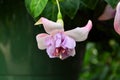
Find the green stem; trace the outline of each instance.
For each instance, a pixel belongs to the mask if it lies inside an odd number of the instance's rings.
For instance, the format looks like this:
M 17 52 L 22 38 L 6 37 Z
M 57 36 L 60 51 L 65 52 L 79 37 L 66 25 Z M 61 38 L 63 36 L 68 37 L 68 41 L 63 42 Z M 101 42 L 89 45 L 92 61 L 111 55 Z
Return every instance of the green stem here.
M 62 25 L 64 28 L 64 23 L 62 19 L 62 15 L 60 11 L 60 7 L 59 2 L 60 1 L 56 0 L 58 9 L 57 19 L 57 23 L 63 24 Z
M 60 7 L 59 2 L 60 1 L 56 0 L 58 9 L 58 12 L 60 12 Z
M 58 13 L 57 17 L 58 19 L 62 19 L 62 15 L 60 11 L 60 7 L 59 2 L 60 1 L 56 0 L 58 9 Z

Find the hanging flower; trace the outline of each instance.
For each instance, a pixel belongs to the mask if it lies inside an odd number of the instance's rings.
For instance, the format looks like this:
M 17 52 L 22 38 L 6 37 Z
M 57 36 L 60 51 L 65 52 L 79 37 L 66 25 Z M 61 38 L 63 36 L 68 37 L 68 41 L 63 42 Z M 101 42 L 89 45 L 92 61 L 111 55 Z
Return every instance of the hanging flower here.
M 116 32 L 120 35 L 120 2 L 119 2 L 114 10 L 110 5 L 108 5 L 106 6 L 104 11 L 102 15 L 97 19 L 101 21 L 108 20 L 114 18 L 114 28 Z
M 108 20 L 114 18 L 116 9 L 113 9 L 110 5 L 106 5 L 106 6 L 102 14 L 103 15 L 99 15 L 101 16 L 97 19 L 101 21 Z
M 79 27 L 76 28 L 68 31 L 64 31 L 63 25 L 64 24 L 59 22 L 61 21 L 55 22 L 54 22 L 42 17 L 43 18 L 41 18 L 34 24 L 36 25 L 43 24 L 45 31 L 49 34 L 43 33 L 41 33 L 36 36 L 37 44 L 38 44 L 38 48 L 42 50 L 46 49 L 47 53 L 48 54 L 50 58 L 59 58 L 63 60 L 64 59 L 65 59 L 70 56 L 74 56 L 75 54 L 75 50 L 76 42 L 74 41 L 83 41 L 87 39 L 88 34 L 92 27 L 92 22 L 89 20 L 86 26 L 81 28 Z
M 115 17 L 114 22 L 114 28 L 116 32 L 120 35 L 120 2 L 117 4 Z

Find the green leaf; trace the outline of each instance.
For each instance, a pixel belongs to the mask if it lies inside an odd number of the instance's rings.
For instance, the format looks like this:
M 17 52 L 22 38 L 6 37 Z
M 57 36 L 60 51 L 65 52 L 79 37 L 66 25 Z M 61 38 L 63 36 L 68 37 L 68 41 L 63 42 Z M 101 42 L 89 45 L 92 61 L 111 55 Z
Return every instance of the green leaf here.
M 109 4 L 114 8 L 115 8 L 117 4 L 119 1 L 120 0 L 104 0 Z
M 96 8 L 97 4 L 99 1 L 100 0 L 81 0 L 81 4 L 82 3 L 87 7 L 93 10 Z
M 28 11 L 34 18 L 37 18 L 42 12 L 46 5 L 48 1 L 49 0 L 25 0 L 25 4 Z
M 49 0 L 46 6 L 41 15 L 41 16 L 45 17 L 54 21 L 56 21 L 57 17 L 58 9 L 56 3 L 51 0 Z
M 60 1 L 60 5 L 63 12 L 64 13 L 70 17 L 72 19 L 73 19 L 79 8 L 80 0 L 65 0 L 61 2 Z

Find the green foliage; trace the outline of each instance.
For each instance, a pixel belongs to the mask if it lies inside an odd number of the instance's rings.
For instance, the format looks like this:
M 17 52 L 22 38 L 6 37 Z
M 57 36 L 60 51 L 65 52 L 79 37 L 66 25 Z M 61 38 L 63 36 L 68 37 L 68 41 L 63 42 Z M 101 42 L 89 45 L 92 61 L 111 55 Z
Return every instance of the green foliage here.
M 48 17 L 48 15 L 53 17 L 49 17 L 54 20 L 55 20 L 56 14 L 57 16 L 57 10 L 58 12 L 56 4 L 56 0 L 25 0 L 26 7 L 28 11 L 31 15 L 32 16 L 36 19 L 39 15 L 40 16 L 42 12 L 46 14 L 41 15 L 47 17 Z M 96 9 L 97 6 L 100 1 L 98 0 L 59 0 L 60 5 L 61 9 L 63 15 L 66 15 L 72 19 L 73 19 L 76 14 L 81 7 L 81 5 L 83 9 L 87 7 L 88 8 L 92 10 Z M 106 2 L 112 6 L 114 9 L 117 4 L 119 0 L 103 0 L 104 4 Z
M 73 19 L 79 8 L 80 0 L 74 0 L 76 1 L 72 0 L 64 0 L 64 2 L 61 2 L 61 5 L 62 11 L 72 19 Z
M 80 1 L 84 3 L 83 4 L 87 6 L 87 7 L 91 9 L 95 9 L 97 4 L 99 1 L 100 0 L 82 0 Z
M 51 0 L 49 0 L 46 6 L 41 15 L 49 19 L 51 19 L 55 21 L 57 18 L 57 10 L 58 12 L 57 8 L 57 4 Z
M 47 17 L 49 17 L 54 20 L 57 14 L 57 10 L 58 12 L 55 0 L 25 0 L 25 3 L 29 13 L 35 18 L 36 18 L 42 13 L 44 14 L 41 14 Z M 63 0 L 65 1 L 61 0 L 60 2 L 60 6 L 62 10 L 63 13 L 67 15 L 72 19 L 75 15 L 79 8 L 79 6 L 80 0 L 75 0 L 77 1 L 71 0 Z M 47 3 L 48 1 L 48 5 Z M 44 8 L 44 12 L 43 10 Z
M 115 8 L 117 4 L 119 1 L 120 0 L 104 0 L 109 4 L 114 8 Z
M 39 16 L 42 12 L 46 5 L 48 1 L 49 0 L 25 0 L 25 2 L 27 9 L 31 15 L 35 18 Z
M 87 44 L 85 57 L 84 60 L 83 69 L 82 67 L 82 72 L 81 72 L 79 80 L 119 80 L 120 78 L 120 74 L 119 70 L 120 72 L 119 66 L 120 68 L 120 46 L 117 41 L 113 40 L 109 40 L 108 44 L 109 44 L 110 49 L 106 50 L 102 48 L 104 48 L 102 44 L 101 46 L 101 43 L 92 43 L 90 42 Z

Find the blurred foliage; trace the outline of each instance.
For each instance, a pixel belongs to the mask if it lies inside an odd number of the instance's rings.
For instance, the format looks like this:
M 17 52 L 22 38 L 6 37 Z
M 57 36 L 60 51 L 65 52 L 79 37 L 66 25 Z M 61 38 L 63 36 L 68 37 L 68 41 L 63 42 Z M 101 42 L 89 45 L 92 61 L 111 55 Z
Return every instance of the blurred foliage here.
M 83 5 L 84 3 L 87 7 L 91 9 L 95 9 L 99 1 L 100 0 L 81 0 L 82 3 L 83 1 Z
M 66 15 L 72 19 L 74 18 L 79 9 L 81 9 L 81 6 L 83 9 L 83 6 L 88 8 L 92 10 L 94 10 L 98 7 L 97 5 L 101 2 L 107 3 L 110 4 L 114 9 L 115 7 L 119 1 L 120 0 L 74 0 L 76 1 L 72 0 L 59 0 L 60 5 L 62 13 L 64 14 L 62 15 Z M 28 11 L 34 19 L 35 19 L 39 18 L 43 11 L 43 13 L 44 13 L 46 12 L 50 15 L 55 16 L 57 13 L 57 9 L 55 8 L 57 4 L 56 5 L 56 0 L 25 0 L 25 4 Z M 54 20 L 54 17 L 51 17 L 49 18 Z M 103 3 L 102 6 L 100 5 L 101 8 L 104 4 Z M 43 16 L 47 16 L 47 14 L 44 14 L 45 15 Z M 49 11 L 50 11 L 49 13 L 47 12 Z M 45 9 L 48 9 L 48 11 L 47 10 Z
M 114 8 L 115 8 L 117 4 L 119 1 L 120 0 L 104 0 L 109 4 Z
M 120 80 L 120 46 L 119 42 L 115 41 L 117 40 L 111 39 L 108 42 L 108 46 L 107 44 L 106 47 L 109 47 L 109 49 L 105 49 L 104 47 L 105 45 L 103 45 L 99 43 L 90 42 L 88 43 L 86 48 L 86 52 L 83 64 L 80 75 L 79 80 Z

